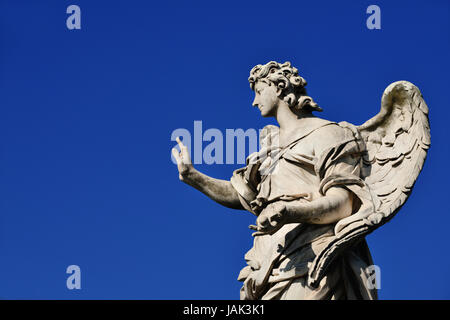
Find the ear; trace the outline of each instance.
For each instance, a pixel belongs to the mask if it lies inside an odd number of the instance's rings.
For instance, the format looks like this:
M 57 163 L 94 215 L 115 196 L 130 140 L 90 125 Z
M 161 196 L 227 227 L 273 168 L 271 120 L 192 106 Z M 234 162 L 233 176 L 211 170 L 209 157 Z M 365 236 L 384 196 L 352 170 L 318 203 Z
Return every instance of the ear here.
M 278 97 L 282 94 L 283 90 L 284 89 L 278 86 L 276 86 L 276 93 Z
M 274 84 L 276 87 L 276 93 L 278 97 L 282 94 L 283 90 L 285 89 L 287 84 L 283 81 L 279 81 L 276 85 Z

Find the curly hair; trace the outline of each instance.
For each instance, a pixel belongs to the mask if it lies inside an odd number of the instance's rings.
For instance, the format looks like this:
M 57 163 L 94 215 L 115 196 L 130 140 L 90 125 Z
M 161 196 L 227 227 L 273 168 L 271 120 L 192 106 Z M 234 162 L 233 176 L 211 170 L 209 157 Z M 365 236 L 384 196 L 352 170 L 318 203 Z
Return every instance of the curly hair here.
M 288 104 L 292 111 L 296 113 L 301 110 L 305 110 L 310 112 L 315 111 L 322 111 L 322 109 L 314 102 L 312 98 L 308 96 L 305 87 L 307 83 L 305 79 L 299 76 L 297 68 L 291 66 L 291 62 L 286 62 L 282 64 L 274 61 L 271 61 L 264 65 L 256 65 L 250 72 L 250 76 L 248 79 L 251 88 L 254 92 L 255 86 L 257 81 L 261 81 L 269 84 L 273 84 L 282 90 L 281 98 Z

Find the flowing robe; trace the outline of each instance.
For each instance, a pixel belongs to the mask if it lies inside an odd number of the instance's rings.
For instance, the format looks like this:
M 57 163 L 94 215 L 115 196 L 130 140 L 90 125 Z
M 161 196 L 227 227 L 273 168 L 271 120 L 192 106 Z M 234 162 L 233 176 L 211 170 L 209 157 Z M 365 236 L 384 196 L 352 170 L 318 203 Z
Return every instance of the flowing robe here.
M 265 127 L 261 133 L 260 150 L 250 155 L 244 168 L 236 170 L 230 180 L 234 188 L 238 192 L 241 203 L 249 211 L 257 215 L 270 203 L 277 201 L 289 201 L 308 202 L 324 196 L 329 188 L 336 187 L 347 188 L 353 198 L 353 214 L 357 213 L 361 208 L 370 206 L 371 198 L 370 192 L 361 180 L 360 175 L 362 155 L 365 150 L 365 144 L 350 125 L 345 123 L 336 123 L 313 117 L 308 119 L 304 127 L 298 129 L 296 133 L 284 147 L 279 147 L 278 140 L 279 128 L 271 125 Z M 376 289 L 370 286 L 370 276 L 366 271 L 368 266 L 373 264 L 364 239 L 348 248 L 331 262 L 315 286 L 311 285 L 308 272 L 315 261 L 333 239 L 340 223 L 324 224 L 288 223 L 272 235 L 259 235 L 254 237 L 254 245 L 245 256 L 248 265 L 241 270 L 238 280 L 243 281 L 240 299 L 377 299 Z

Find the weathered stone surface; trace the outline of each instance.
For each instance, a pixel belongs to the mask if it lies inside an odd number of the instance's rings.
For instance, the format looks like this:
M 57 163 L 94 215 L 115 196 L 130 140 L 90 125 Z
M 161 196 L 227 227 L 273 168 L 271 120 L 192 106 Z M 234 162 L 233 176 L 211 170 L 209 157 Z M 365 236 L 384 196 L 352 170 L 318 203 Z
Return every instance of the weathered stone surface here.
M 247 210 L 257 217 L 253 228 L 254 245 L 245 257 L 248 264 L 240 273 L 238 279 L 243 282 L 241 299 L 377 299 L 376 288 L 371 285 L 371 275 L 368 269 L 373 263 L 364 237 L 393 217 L 406 201 L 421 170 L 430 144 L 430 133 L 427 107 L 418 88 L 406 81 L 395 82 L 387 87 L 382 97 L 380 113 L 362 125 L 356 126 L 345 122 L 337 123 L 316 117 L 312 112 L 322 110 L 306 92 L 306 82 L 288 62 L 281 64 L 273 61 L 263 65 L 257 65 L 251 70 L 249 80 L 251 89 L 255 92 L 253 106 L 258 107 L 263 117 L 275 117 L 279 126 L 267 125 L 261 133 L 261 149 L 248 157 L 246 166 L 235 171 L 229 181 L 215 179 L 202 174 L 192 166 L 187 149 L 179 139 L 180 151 L 172 150 L 178 166 L 180 180 L 194 187 L 222 205 L 235 209 Z

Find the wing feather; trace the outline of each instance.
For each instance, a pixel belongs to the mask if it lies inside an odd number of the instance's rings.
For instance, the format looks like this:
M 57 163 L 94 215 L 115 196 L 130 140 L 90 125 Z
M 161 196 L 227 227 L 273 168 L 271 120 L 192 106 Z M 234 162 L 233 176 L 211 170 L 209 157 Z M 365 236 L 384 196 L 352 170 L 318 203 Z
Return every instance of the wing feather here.
M 383 94 L 380 113 L 357 128 L 368 143 L 370 139 L 381 141 L 381 145 L 366 143 L 368 153 L 373 155 L 371 162 L 364 164 L 371 166 L 371 170 L 362 170 L 370 174 L 364 178 L 369 186 L 380 199 L 381 205 L 378 209 L 385 219 L 389 220 L 391 215 L 395 214 L 406 201 L 423 166 L 430 143 L 430 130 L 428 118 L 428 108 L 418 88 L 409 82 L 399 81 L 388 86 Z
M 365 236 L 394 217 L 407 200 L 423 167 L 431 141 L 428 114 L 429 110 L 418 88 L 408 81 L 398 81 L 388 86 L 383 93 L 380 112 L 375 116 L 357 128 L 365 142 L 367 151 L 363 157 L 361 175 L 371 192 L 377 199 L 372 199 L 376 205 L 374 211 L 363 220 L 356 218 L 351 220 L 337 233 L 335 238 L 316 258 L 309 272 L 309 285 L 317 286 L 333 258 L 348 246 L 359 241 Z

